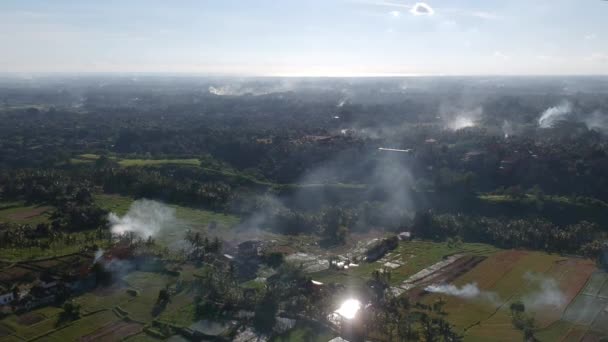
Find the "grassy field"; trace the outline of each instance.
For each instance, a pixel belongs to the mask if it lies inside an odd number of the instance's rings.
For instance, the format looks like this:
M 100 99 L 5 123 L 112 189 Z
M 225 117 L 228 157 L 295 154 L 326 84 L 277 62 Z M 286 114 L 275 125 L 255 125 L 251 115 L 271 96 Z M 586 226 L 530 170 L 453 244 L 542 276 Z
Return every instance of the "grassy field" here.
M 169 165 L 193 167 L 199 168 L 203 171 L 211 174 L 238 180 L 249 183 L 267 186 L 274 186 L 276 184 L 258 179 L 250 175 L 246 174 L 227 168 L 216 165 L 208 165 L 201 160 L 196 158 L 177 159 L 136 159 L 122 158 L 114 156 L 110 156 L 109 159 L 113 160 L 123 167 L 157 167 Z M 101 156 L 94 154 L 81 154 L 70 160 L 71 164 L 85 164 L 92 163 Z
M 10 222 L 18 224 L 26 224 L 35 225 L 39 223 L 48 223 L 50 215 L 53 209 L 53 207 L 41 205 L 28 205 L 21 201 L 16 201 L 14 202 L 0 202 L 0 222 Z
M 204 233 L 214 234 L 224 238 L 228 238 L 235 233 L 230 229 L 240 223 L 240 219 L 236 216 L 199 209 L 175 205 L 167 205 L 175 210 L 175 216 L 176 220 L 172 225 L 170 230 L 162 230 L 156 238 L 156 240 L 169 247 L 180 242 L 188 229 Z M 101 207 L 120 216 L 126 214 L 134 200 L 133 198 L 117 195 L 99 194 L 94 196 L 96 203 Z M 210 233 L 208 228 L 211 223 L 216 223 L 216 228 Z
M 63 256 L 81 251 L 82 247 L 87 244 L 95 244 L 103 248 L 108 244 L 107 240 L 98 240 L 94 238 L 91 240 L 86 240 L 86 234 L 92 234 L 95 232 L 80 232 L 70 233 L 69 236 L 73 239 L 68 243 L 62 240 L 58 240 L 51 243 L 49 248 L 32 247 L 20 248 L 0 248 L 0 260 L 7 262 L 29 261 L 38 259 Z
M 181 158 L 169 159 L 143 159 L 123 158 L 110 155 L 109 159 L 113 160 L 123 167 L 157 167 L 169 165 L 191 167 L 195 167 L 208 174 L 229 180 L 236 183 L 243 184 L 253 184 L 262 186 L 273 187 L 279 190 L 284 190 L 305 188 L 319 188 L 328 187 L 346 189 L 365 189 L 366 185 L 362 184 L 346 184 L 342 183 L 322 184 L 279 184 L 268 181 L 247 173 L 239 171 L 215 161 L 209 163 L 204 160 L 193 158 L 179 159 Z M 71 164 L 87 164 L 92 163 L 100 157 L 98 154 L 82 154 L 70 159 Z
M 54 257 L 58 257 L 78 252 L 82 249 L 82 244 L 76 243 L 66 244 L 62 242 L 53 243 L 49 249 L 43 249 L 38 247 L 20 248 L 4 248 L 0 249 L 0 260 L 4 261 L 13 262 L 34 260 L 43 258 Z M 97 241 L 99 246 L 104 246 L 107 241 Z
M 239 223 L 241 221 L 238 217 L 221 213 L 175 205 L 168 205 L 176 210 L 176 217 L 179 219 L 188 221 L 198 225 L 207 225 L 212 222 L 216 222 L 219 227 L 229 228 Z M 120 215 L 124 215 L 134 201 L 134 198 L 117 195 L 101 194 L 94 195 L 95 203 L 102 208 Z
M 124 159 L 119 161 L 120 165 L 125 167 L 136 166 L 147 166 L 170 165 L 179 165 L 196 166 L 200 166 L 201 162 L 199 159 Z
M 76 242 L 67 244 L 62 241 L 56 241 L 51 244 L 50 248 L 44 249 L 39 247 L 17 248 L 4 248 L 0 249 L 0 259 L 12 262 L 64 255 L 74 253 L 79 251 L 82 245 L 77 241 L 85 241 L 85 236 L 87 232 L 82 232 L 70 233 L 71 237 L 75 238 Z M 15 201 L 13 202 L 0 202 L 0 222 L 7 222 L 17 224 L 27 224 L 34 226 L 40 223 L 50 223 L 50 216 L 54 208 L 50 206 L 42 205 L 29 205 L 22 201 Z M 106 241 L 97 241 L 98 244 L 103 246 Z
M 169 243 L 181 240 L 186 229 L 205 231 L 211 222 L 216 222 L 218 231 L 228 233 L 230 228 L 241 222 L 239 218 L 231 215 L 175 205 L 170 205 L 175 211 L 177 221 L 174 230 L 167 232 L 160 240 Z M 84 231 L 69 234 L 77 241 L 68 244 L 58 241 L 52 243 L 51 248 L 43 249 L 39 247 L 19 248 L 6 248 L 0 249 L 0 260 L 12 262 L 37 259 L 47 257 L 60 256 L 77 252 L 80 250 L 85 240 L 85 235 L 91 232 Z M 24 224 L 28 223 L 33 225 L 42 222 L 47 222 L 52 208 L 45 206 L 28 206 L 21 202 L 2 202 L 0 206 L 0 222 L 13 222 L 19 224 Z M 116 195 L 99 194 L 94 196 L 96 203 L 102 208 L 120 215 L 125 215 L 134 200 L 133 198 Z M 104 246 L 107 241 L 96 241 L 97 245 Z
M 59 315 L 62 310 L 55 307 L 46 307 L 18 316 L 12 315 L 0 320 L 0 327 L 5 327 L 12 332 L 12 337 L 20 340 L 57 341 L 62 341 L 77 340 L 78 337 L 85 335 L 106 324 L 119 319 L 112 311 L 106 310 L 88 314 L 83 313 L 82 317 L 78 320 L 71 322 L 60 323 L 59 319 Z M 26 315 L 35 315 L 39 316 L 40 321 L 31 324 L 21 323 L 21 318 Z M 1 342 L 5 339 L 0 339 Z
M 120 165 L 124 167 L 138 166 L 142 167 L 147 166 L 178 165 L 193 166 L 200 166 L 202 161 L 196 158 L 178 159 L 126 159 L 110 156 L 109 159 L 116 161 Z M 71 159 L 72 163 L 89 163 L 94 161 L 100 158 L 100 156 L 95 154 L 81 154 L 76 157 Z
M 591 332 L 595 332 L 603 334 L 608 334 L 608 312 L 604 311 L 608 304 L 608 274 L 602 271 L 593 274 L 586 283 L 584 288 L 570 304 L 563 315 L 562 320 L 568 323 L 573 324 L 581 325 L 588 328 L 587 330 Z
M 69 324 L 69 325 L 58 328 L 52 332 L 39 338 L 33 339 L 35 341 L 55 341 L 59 342 L 68 341 L 75 341 L 85 335 L 89 334 L 102 327 L 120 319 L 111 311 L 103 311 L 83 317 Z

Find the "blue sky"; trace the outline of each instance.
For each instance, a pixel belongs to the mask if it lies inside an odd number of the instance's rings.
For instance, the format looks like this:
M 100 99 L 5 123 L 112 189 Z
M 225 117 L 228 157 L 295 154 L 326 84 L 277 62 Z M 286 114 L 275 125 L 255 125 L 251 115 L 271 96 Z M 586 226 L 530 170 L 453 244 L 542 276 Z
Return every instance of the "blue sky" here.
M 190 72 L 211 74 L 259 75 L 365 76 L 378 75 L 479 75 L 574 74 L 608 74 L 608 0 L 428 0 L 424 2 L 385 0 L 99 0 L 1 0 L 0 5 L 0 72 Z

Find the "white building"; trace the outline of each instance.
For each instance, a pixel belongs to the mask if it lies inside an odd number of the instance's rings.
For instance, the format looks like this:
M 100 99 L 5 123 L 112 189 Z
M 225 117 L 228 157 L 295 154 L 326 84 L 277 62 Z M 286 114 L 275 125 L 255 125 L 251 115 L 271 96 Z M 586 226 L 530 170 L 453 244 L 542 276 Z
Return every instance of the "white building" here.
M 0 295 L 0 305 L 6 305 L 10 303 L 14 300 L 14 296 L 12 292 L 8 292 L 10 293 L 5 293 Z

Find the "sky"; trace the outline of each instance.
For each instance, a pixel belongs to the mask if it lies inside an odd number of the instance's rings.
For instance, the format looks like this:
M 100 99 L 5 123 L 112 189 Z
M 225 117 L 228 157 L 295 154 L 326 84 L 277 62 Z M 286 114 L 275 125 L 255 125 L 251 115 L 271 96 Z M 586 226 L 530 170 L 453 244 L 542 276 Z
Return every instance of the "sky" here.
M 370 76 L 427 75 L 608 75 L 608 0 L 428 0 L 424 2 L 388 0 L 91 0 L 1 0 L 0 6 L 0 72 L 66 72 L 70 73 L 101 72 L 189 73 L 219 75 L 268 76 Z

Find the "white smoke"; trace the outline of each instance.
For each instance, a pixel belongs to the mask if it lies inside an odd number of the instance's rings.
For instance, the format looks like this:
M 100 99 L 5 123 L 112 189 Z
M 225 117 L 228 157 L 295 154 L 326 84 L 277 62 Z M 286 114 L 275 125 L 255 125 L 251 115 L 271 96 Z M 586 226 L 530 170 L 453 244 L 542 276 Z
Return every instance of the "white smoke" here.
M 539 286 L 537 290 L 524 296 L 521 300 L 527 308 L 536 309 L 541 309 L 539 308 L 547 309 L 548 307 L 561 308 L 568 302 L 555 279 L 534 273 L 527 272 L 523 277 L 534 285 Z
M 487 291 L 483 291 L 479 289 L 478 284 L 474 282 L 472 283 L 466 284 L 461 287 L 458 287 L 452 284 L 442 284 L 438 285 L 436 284 L 430 285 L 425 288 L 425 291 L 433 293 L 439 293 L 462 298 L 467 299 L 480 299 L 488 301 L 494 304 L 499 305 L 500 301 L 499 297 L 496 293 Z
M 238 85 L 226 85 L 222 86 L 209 86 L 208 92 L 214 95 L 221 96 L 240 96 L 249 94 L 252 95 L 266 95 L 272 93 L 271 91 L 267 91 L 263 89 Z
M 114 213 L 110 213 L 108 218 L 111 225 L 111 232 L 115 234 L 122 234 L 128 232 L 132 232 L 144 238 L 151 236 L 155 236 L 162 230 L 170 227 L 176 222 L 175 213 L 175 209 L 158 202 L 144 199 L 133 202 L 129 210 L 124 216 L 120 217 Z
M 94 257 L 93 264 L 97 263 L 102 257 L 104 253 L 104 250 L 102 249 L 98 249 L 95 253 Z
M 473 110 L 467 111 L 461 111 L 454 115 L 442 113 L 441 117 L 447 118 L 446 123 L 446 128 L 454 131 L 469 127 L 474 127 L 481 118 L 483 114 L 483 108 L 478 107 Z
M 502 129 L 505 139 L 507 139 L 513 135 L 514 134 L 514 130 L 513 125 L 508 121 L 506 120 L 503 122 Z
M 233 93 L 235 92 L 231 90 L 229 86 L 222 86 L 218 87 L 211 86 L 210 85 L 208 89 L 209 93 L 220 96 L 229 95 L 236 95 Z
M 208 87 L 208 93 L 219 96 L 234 96 L 251 95 L 256 96 L 287 92 L 296 89 L 296 84 L 288 80 L 283 80 L 279 82 L 256 82 L 252 80 L 245 80 L 241 81 L 234 81 L 230 83 L 212 85 Z
M 608 115 L 605 114 L 598 110 L 594 112 L 586 118 L 585 117 L 584 122 L 590 130 L 596 130 L 602 132 L 608 132 Z
M 544 111 L 538 121 L 539 127 L 542 128 L 550 128 L 554 126 L 558 122 L 563 120 L 567 118 L 567 116 L 571 113 L 573 108 L 571 103 L 568 101 L 564 101 L 559 106 L 551 107 Z
M 432 285 L 427 286 L 425 289 L 427 292 L 436 293 L 440 293 L 447 294 L 453 296 L 465 298 L 473 298 L 478 296 L 481 292 L 478 287 L 476 283 L 471 283 L 465 285 L 460 288 L 452 284 Z

